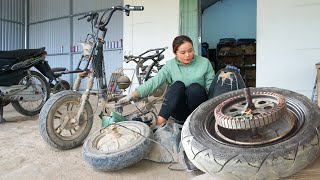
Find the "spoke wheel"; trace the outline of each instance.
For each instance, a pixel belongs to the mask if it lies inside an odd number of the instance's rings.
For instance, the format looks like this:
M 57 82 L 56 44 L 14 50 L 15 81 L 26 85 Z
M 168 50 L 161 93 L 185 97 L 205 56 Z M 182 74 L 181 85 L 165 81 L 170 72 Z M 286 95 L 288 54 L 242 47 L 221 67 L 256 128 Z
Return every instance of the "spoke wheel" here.
M 64 90 L 70 90 L 70 85 L 67 81 L 63 80 L 61 80 L 56 84 L 55 84 L 52 90 L 52 91 L 54 94 Z
M 74 148 L 82 144 L 84 140 L 88 135 L 92 127 L 93 121 L 93 111 L 89 101 L 86 101 L 81 115 L 80 116 L 78 121 L 76 120 L 76 116 L 79 110 L 80 104 L 81 94 L 78 92 L 72 91 L 63 91 L 53 95 L 46 103 L 42 109 L 40 113 L 39 120 L 40 133 L 45 142 L 49 145 L 55 148 L 60 149 L 69 149 Z
M 34 71 L 31 71 L 31 76 L 29 80 L 28 79 L 27 75 L 20 80 L 19 84 L 21 85 L 25 85 L 30 80 L 35 87 L 35 89 L 36 93 L 40 93 L 42 97 L 42 99 L 34 101 L 15 101 L 11 102 L 12 105 L 16 111 L 24 115 L 29 116 L 33 116 L 39 114 L 42 108 L 49 97 L 50 95 L 50 90 L 49 85 L 43 75 L 38 72 Z
M 76 116 L 78 111 L 79 111 L 80 102 L 78 101 L 68 101 L 61 104 L 61 105 L 54 113 L 54 117 L 53 121 L 52 121 L 55 132 L 58 137 L 64 140 L 70 140 L 74 139 L 80 135 L 84 130 L 87 124 L 87 119 L 86 121 L 85 117 L 88 117 L 88 113 L 85 109 L 84 111 L 80 117 L 78 122 L 75 121 Z

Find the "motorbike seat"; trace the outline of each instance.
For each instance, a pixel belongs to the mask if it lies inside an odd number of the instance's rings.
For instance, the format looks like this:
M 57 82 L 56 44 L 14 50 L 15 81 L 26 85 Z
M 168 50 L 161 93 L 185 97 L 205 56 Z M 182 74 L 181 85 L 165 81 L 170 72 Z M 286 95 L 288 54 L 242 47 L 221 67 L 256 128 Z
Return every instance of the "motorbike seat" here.
M 57 68 L 52 68 L 51 71 L 54 72 L 58 72 L 67 70 L 67 68 L 61 67 L 55 67 Z
M 22 59 L 28 57 L 35 56 L 39 55 L 45 52 L 45 47 L 41 47 L 43 48 L 35 49 L 21 49 L 9 51 L 0 51 L 0 61 L 2 60 L 6 60 L 13 59 L 11 60 Z

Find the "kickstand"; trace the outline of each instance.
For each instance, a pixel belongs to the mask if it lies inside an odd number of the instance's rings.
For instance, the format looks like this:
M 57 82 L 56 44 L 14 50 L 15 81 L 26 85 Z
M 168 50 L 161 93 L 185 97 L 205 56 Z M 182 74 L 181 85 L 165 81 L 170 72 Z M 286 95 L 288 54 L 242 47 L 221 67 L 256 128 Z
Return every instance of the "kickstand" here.
M 3 118 L 3 104 L 1 100 L 0 101 L 0 123 L 5 122 L 7 121 Z

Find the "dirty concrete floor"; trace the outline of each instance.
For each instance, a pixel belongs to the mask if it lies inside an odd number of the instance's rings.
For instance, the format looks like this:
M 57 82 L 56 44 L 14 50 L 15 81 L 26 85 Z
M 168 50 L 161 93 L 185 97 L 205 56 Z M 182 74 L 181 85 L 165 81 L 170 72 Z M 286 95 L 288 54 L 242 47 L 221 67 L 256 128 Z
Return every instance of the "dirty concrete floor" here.
M 155 163 L 148 160 L 143 160 L 134 166 L 115 172 L 105 172 L 97 171 L 88 166 L 85 163 L 81 156 L 82 146 L 71 150 L 62 151 L 56 150 L 50 147 L 43 141 L 38 128 L 38 116 L 30 117 L 21 115 L 14 110 L 10 104 L 4 107 L 4 116 L 8 122 L 0 124 L 0 179 L 85 179 L 110 179 L 114 180 L 131 179 L 172 179 L 190 179 L 194 176 L 189 172 L 168 170 L 170 164 Z M 94 120 L 94 124 L 91 133 L 96 130 L 98 130 L 101 125 L 101 120 L 96 116 Z M 171 168 L 182 168 L 178 164 L 174 164 Z
M 155 163 L 147 160 L 143 160 L 134 166 L 115 172 L 103 172 L 95 170 L 86 165 L 81 156 L 82 146 L 71 150 L 63 151 L 56 150 L 48 146 L 41 138 L 38 127 L 38 116 L 30 117 L 21 115 L 14 110 L 10 104 L 4 108 L 4 116 L 8 122 L 0 124 L 0 179 L 87 179 L 110 179 L 114 180 L 131 179 L 155 179 L 178 180 L 191 179 L 196 176 L 190 172 L 169 170 L 170 164 Z M 320 157 L 315 162 L 302 171 L 286 179 L 320 179 Z M 100 125 L 99 117 L 95 117 L 92 132 L 99 129 Z M 182 168 L 178 164 L 174 164 L 171 168 Z M 208 179 L 208 175 L 201 178 L 199 176 L 195 179 Z

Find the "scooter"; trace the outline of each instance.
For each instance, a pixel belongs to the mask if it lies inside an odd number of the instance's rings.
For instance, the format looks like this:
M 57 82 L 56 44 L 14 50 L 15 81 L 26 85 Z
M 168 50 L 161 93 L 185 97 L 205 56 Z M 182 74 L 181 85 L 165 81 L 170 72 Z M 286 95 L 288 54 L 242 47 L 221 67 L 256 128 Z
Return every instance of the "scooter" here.
M 33 116 L 39 114 L 42 107 L 50 95 L 50 88 L 49 84 L 44 76 L 45 76 L 49 79 L 56 79 L 53 72 L 45 59 L 47 53 L 44 47 L 39 49 L 22 49 L 10 51 L 0 51 L 0 123 L 6 121 L 3 117 L 3 107 L 11 103 L 14 109 L 18 112 L 24 115 L 29 116 Z M 32 66 L 42 73 L 35 71 L 31 70 Z

